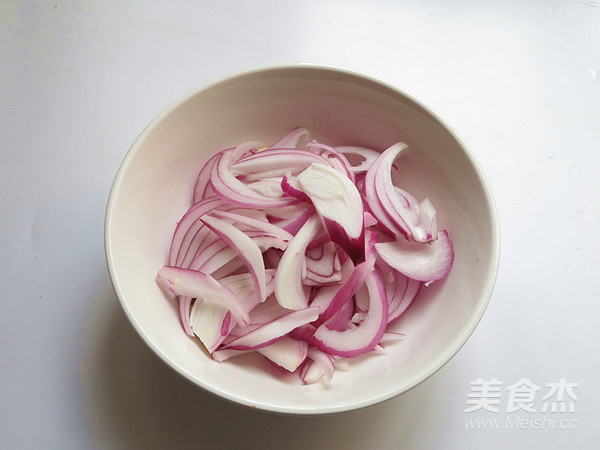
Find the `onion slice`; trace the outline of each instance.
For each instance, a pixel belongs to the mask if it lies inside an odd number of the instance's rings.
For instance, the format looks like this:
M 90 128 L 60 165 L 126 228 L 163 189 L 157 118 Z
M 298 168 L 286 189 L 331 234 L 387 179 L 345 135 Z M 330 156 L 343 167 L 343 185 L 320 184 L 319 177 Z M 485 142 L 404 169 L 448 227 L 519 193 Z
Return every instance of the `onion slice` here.
M 244 224 L 256 229 L 261 230 L 285 241 L 288 242 L 293 238 L 292 234 L 282 228 L 267 221 L 253 218 L 246 215 L 236 213 L 227 211 L 214 210 L 211 215 L 230 220 L 234 222 Z
M 156 279 L 159 285 L 176 295 L 199 299 L 218 304 L 228 309 L 240 324 L 247 325 L 250 320 L 247 310 L 245 311 L 235 293 L 209 275 L 197 271 L 169 266 L 163 266 L 158 273 Z
M 271 344 L 283 336 L 286 335 L 296 328 L 314 321 L 318 317 L 319 307 L 309 307 L 299 310 L 290 312 L 239 337 L 231 341 L 223 347 L 226 348 L 241 350 L 254 350 Z
M 225 151 L 220 154 L 218 161 L 214 164 L 211 176 L 211 186 L 216 195 L 227 201 L 243 207 L 254 208 L 269 208 L 287 205 L 296 200 L 287 197 L 282 197 L 278 199 L 262 195 L 251 189 L 233 175 L 230 169 L 232 162 L 232 152 Z
M 391 146 L 381 154 L 368 171 L 365 181 L 365 189 L 370 199 L 378 202 L 378 206 L 374 206 L 373 211 L 375 216 L 394 234 L 395 229 L 399 229 L 408 239 L 425 244 L 436 239 L 436 230 L 431 228 L 436 225 L 435 216 L 435 210 L 431 210 L 432 206 L 430 202 L 424 205 L 429 208 L 426 215 L 426 220 L 424 224 L 420 218 L 420 204 L 409 194 L 401 195 L 405 192 L 394 186 L 391 177 L 391 170 L 395 159 L 409 147 L 403 141 Z
M 200 340 L 215 361 L 223 361 L 241 354 L 256 352 L 283 374 L 295 372 L 306 385 L 321 381 L 328 385 L 336 371 L 349 366 L 347 359 L 366 353 L 385 354 L 384 344 L 402 335 L 389 328 L 416 299 L 422 286 L 447 276 L 454 261 L 454 249 L 446 230 L 438 232 L 436 209 L 428 198 L 419 201 L 412 194 L 393 184 L 392 175 L 396 159 L 408 147 L 400 141 L 381 153 L 362 147 L 347 146 L 335 147 L 310 139 L 307 129 L 296 128 L 268 147 L 259 142 L 250 141 L 216 152 L 199 171 L 193 191 L 193 204 L 176 225 L 166 264 L 155 277 L 159 286 L 177 297 L 182 327 L 187 334 Z
M 328 164 L 328 160 L 318 154 L 304 150 L 295 150 L 274 148 L 262 151 L 248 156 L 232 164 L 230 171 L 233 175 L 238 176 L 243 175 L 245 179 L 254 180 L 277 176 L 281 176 L 288 172 L 293 173 L 298 173 L 307 168 L 312 162 Z
M 201 219 L 205 224 L 234 250 L 244 261 L 249 271 L 253 278 L 257 297 L 262 303 L 266 298 L 266 280 L 264 263 L 260 249 L 256 243 L 244 233 L 232 225 L 224 221 L 206 214 Z
M 197 203 L 207 197 L 207 195 L 210 189 L 210 185 L 211 173 L 215 164 L 219 160 L 220 153 L 217 153 L 210 158 L 202 168 L 199 172 L 194 189 L 193 198 L 193 204 Z
M 362 323 L 357 327 L 342 331 L 332 330 L 324 324 L 319 326 L 310 341 L 311 344 L 330 354 L 351 358 L 371 350 L 377 346 L 387 327 L 388 303 L 382 281 L 378 273 L 374 270 L 367 279 L 366 284 L 370 298 L 368 313 Z
M 289 243 L 280 260 L 275 277 L 275 295 L 278 303 L 285 308 L 295 310 L 301 309 L 306 307 L 308 302 L 302 284 L 302 270 L 305 252 L 308 245 L 316 234 L 319 228 L 318 217 L 314 213 L 305 223 L 295 236 Z
M 300 147 L 300 142 L 304 141 L 308 141 L 309 137 L 309 132 L 305 128 L 297 127 L 283 137 L 272 145 L 271 144 L 270 148 L 289 148 L 296 149 Z
M 352 297 L 366 281 L 373 270 L 375 262 L 375 258 L 373 257 L 359 264 L 354 268 L 344 284 L 336 293 L 335 295 L 320 315 L 316 324 L 320 324 L 325 322 L 335 315 Z
M 454 257 L 454 252 L 452 243 L 446 230 L 438 232 L 438 239 L 432 242 L 426 244 L 422 244 L 403 240 L 375 244 L 376 250 L 381 258 L 391 267 L 410 278 L 424 282 L 429 282 L 439 280 L 447 276 L 452 266 Z
M 350 165 L 349 169 L 353 172 L 358 173 L 362 172 L 366 172 L 380 155 L 380 153 L 368 148 L 352 146 L 341 146 L 336 148 L 340 152 L 345 155 L 352 155 L 360 157 L 363 160 L 357 165 Z
M 362 200 L 357 188 L 348 177 L 333 168 L 314 162 L 310 167 L 301 173 L 298 178 L 303 190 L 310 198 L 324 224 L 331 239 L 342 247 L 356 264 L 364 261 L 365 251 L 364 245 L 363 208 Z

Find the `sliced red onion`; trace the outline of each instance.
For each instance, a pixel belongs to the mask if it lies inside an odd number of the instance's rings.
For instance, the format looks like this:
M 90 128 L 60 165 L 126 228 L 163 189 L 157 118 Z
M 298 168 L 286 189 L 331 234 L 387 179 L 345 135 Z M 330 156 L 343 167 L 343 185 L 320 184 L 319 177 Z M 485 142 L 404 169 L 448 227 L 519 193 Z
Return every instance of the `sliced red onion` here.
M 321 228 L 319 232 L 307 247 L 307 253 L 309 253 L 311 258 L 316 259 L 320 258 L 324 256 L 324 246 L 328 244 L 333 244 L 334 248 L 338 247 L 332 242 L 324 228 Z
M 193 202 L 196 203 L 210 196 L 211 187 L 210 186 L 211 174 L 216 163 L 219 159 L 221 154 L 225 151 L 232 152 L 232 156 L 233 160 L 237 160 L 251 150 L 259 147 L 262 144 L 259 142 L 246 142 L 234 148 L 226 149 L 212 156 L 202 168 L 198 175 L 194 190 Z
M 239 323 L 246 325 L 249 323 L 249 315 L 242 307 L 236 295 L 228 288 L 224 286 L 212 277 L 201 272 L 169 266 L 164 266 L 158 273 L 156 279 L 159 285 L 166 289 L 177 296 L 182 296 L 199 299 L 218 304 L 228 309 Z
M 256 219 L 245 215 L 227 211 L 215 210 L 211 215 L 221 218 L 227 219 L 235 223 L 241 223 L 258 230 L 261 230 L 281 239 L 288 242 L 293 238 L 293 235 L 284 229 L 265 220 Z
M 263 252 L 271 248 L 275 248 L 280 250 L 284 250 L 287 248 L 288 242 L 282 239 L 278 236 L 273 236 L 261 231 L 256 231 L 252 232 L 247 232 L 247 235 L 251 237 L 254 242 L 258 245 L 259 249 Z
M 387 327 L 388 305 L 384 287 L 380 277 L 377 272 L 373 271 L 366 282 L 370 297 L 369 309 L 366 317 L 358 327 L 342 331 L 331 330 L 324 324 L 318 327 L 309 343 L 330 354 L 351 358 L 371 350 L 376 347 Z
M 355 179 L 354 180 L 354 175 L 343 162 L 343 161 L 335 157 L 330 157 L 329 160 L 330 165 L 336 170 L 341 173 L 345 175 L 354 183 Z
M 329 241 L 318 247 L 309 248 L 306 252 L 306 277 L 303 284 L 314 286 L 322 286 L 339 283 L 342 279 L 341 266 L 334 242 Z
M 243 175 L 246 180 L 258 180 L 271 177 L 282 176 L 287 173 L 298 173 L 304 170 L 313 163 L 318 163 L 329 165 L 329 161 L 325 158 L 311 151 L 275 148 L 269 149 L 253 154 L 233 163 L 229 172 L 235 176 Z
M 391 146 L 386 150 L 380 156 L 370 168 L 366 178 L 365 183 L 373 183 L 375 195 L 380 206 L 383 210 L 385 214 L 395 227 L 401 230 L 408 237 L 412 237 L 409 229 L 409 225 L 405 220 L 406 217 L 402 217 L 401 210 L 395 202 L 394 188 L 391 178 L 391 169 L 394 161 L 400 153 L 408 148 L 405 143 L 401 142 Z M 381 221 L 381 217 L 375 213 L 376 218 Z M 372 178 L 370 172 L 373 173 Z
M 276 199 L 259 194 L 251 189 L 235 177 L 230 170 L 230 166 L 232 162 L 232 152 L 225 151 L 220 154 L 219 160 L 214 165 L 211 176 L 211 186 L 216 195 L 220 197 L 224 200 L 240 206 L 259 209 L 264 208 L 270 208 L 289 205 L 294 200 L 287 197 Z
M 367 289 L 365 285 L 363 285 L 355 292 L 354 299 L 355 309 L 357 313 L 364 313 L 368 310 L 369 304 L 369 294 Z M 385 284 L 385 279 L 384 282 Z M 388 298 L 389 300 L 389 295 Z
M 251 350 L 260 348 L 273 343 L 296 328 L 314 321 L 318 317 L 319 307 L 309 307 L 302 309 L 293 311 L 253 330 L 246 334 L 235 339 L 227 344 L 225 348 L 244 350 Z
M 339 290 L 339 286 L 335 285 L 331 285 L 329 286 L 324 286 L 317 290 L 313 298 L 310 302 L 310 306 L 318 306 L 321 313 L 324 311 L 331 302 Z
M 275 224 L 281 226 L 281 223 L 285 223 L 293 216 L 294 218 L 305 213 L 307 214 L 302 222 L 303 224 L 309 216 L 313 214 L 309 212 L 314 212 L 314 208 L 304 203 L 296 202 L 289 205 L 281 207 L 271 208 L 264 209 L 266 219 Z M 306 210 L 312 210 L 308 212 L 308 214 Z
M 302 382 L 306 385 L 316 384 L 324 375 L 324 370 L 312 360 L 308 359 L 302 366 L 300 374 L 300 378 Z
M 281 258 L 275 278 L 275 294 L 277 301 L 282 307 L 295 310 L 305 308 L 308 302 L 302 284 L 302 264 L 304 260 L 304 253 L 309 243 L 316 234 L 319 228 L 318 217 L 313 214 L 305 223 L 295 236 L 289 243 Z
M 232 161 L 236 161 L 242 158 L 248 154 L 252 154 L 253 151 L 255 151 L 263 146 L 262 142 L 254 141 L 249 141 L 241 144 L 236 147 L 232 152 Z
M 205 246 L 202 250 L 198 252 L 189 266 L 190 269 L 201 271 L 208 274 L 212 274 L 217 270 L 234 259 L 237 255 L 236 251 L 229 247 L 227 243 L 219 239 L 214 239 L 211 243 Z
M 344 155 L 351 155 L 355 157 L 358 156 L 361 160 L 358 165 L 350 165 L 350 170 L 354 172 L 366 172 L 380 155 L 380 153 L 371 149 L 366 148 L 362 147 L 352 146 L 341 146 L 335 148 Z
M 299 175 L 298 179 L 304 191 L 310 198 L 323 222 L 332 241 L 340 245 L 356 263 L 364 261 L 364 243 L 363 210 L 362 200 L 360 194 L 352 181 L 335 169 L 321 164 L 314 163 Z
M 248 269 L 254 280 L 257 298 L 263 302 L 266 298 L 266 283 L 264 262 L 262 258 L 262 253 L 257 245 L 245 234 L 232 225 L 224 221 L 208 215 L 204 215 L 201 220 L 215 233 L 233 249 L 244 261 Z
M 403 333 L 386 331 L 383 335 L 380 341 L 380 345 L 383 346 L 390 343 L 396 343 L 406 338 L 406 334 Z
M 369 212 L 365 210 L 363 219 L 364 223 L 364 228 L 368 228 L 374 226 L 378 224 L 378 220 Z
M 163 267 L 157 276 L 158 283 L 178 297 L 181 320 L 186 333 L 196 335 L 216 360 L 222 361 L 239 354 L 256 351 L 282 372 L 298 371 L 303 383 L 328 382 L 346 362 L 336 357 L 353 357 L 369 351 L 385 353 L 382 343 L 398 337 L 384 330 L 398 319 L 415 299 L 422 285 L 447 276 L 453 261 L 452 244 L 446 231 L 438 233 L 436 211 L 429 198 L 419 202 L 408 192 L 392 184 L 391 173 L 396 157 L 406 148 L 404 143 L 395 144 L 381 154 L 362 147 L 333 147 L 314 141 L 301 150 L 299 142 L 308 140 L 308 131 L 298 128 L 289 133 L 268 149 L 257 142 L 247 142 L 215 154 L 200 171 L 194 187 L 194 204 L 177 224 L 169 252 L 169 266 Z
M 371 257 L 375 258 L 377 255 L 375 248 L 375 244 L 379 242 L 379 234 L 372 230 L 368 229 L 365 232 L 365 254 L 367 259 L 371 258 Z
M 398 289 L 393 299 L 389 299 L 388 321 L 388 325 L 392 324 L 401 317 L 404 312 L 405 312 L 415 299 L 421 289 L 422 283 L 416 280 L 406 278 L 406 286 L 401 295 Z M 398 277 L 399 278 L 403 277 L 400 273 Z
M 199 221 L 199 217 L 216 208 L 225 205 L 226 202 L 215 196 L 203 200 L 193 206 L 187 211 L 177 225 L 174 233 L 169 252 L 169 265 L 181 265 L 181 262 L 188 250 L 190 243 L 196 234 L 198 230 L 203 224 Z
M 279 198 L 283 196 L 284 192 L 281 185 L 281 181 L 282 180 L 278 179 L 271 178 L 253 182 L 247 185 L 250 189 L 263 196 L 271 198 Z
M 335 371 L 335 358 L 324 352 L 316 348 L 312 347 L 307 350 L 307 357 L 314 361 L 317 364 L 322 367 L 327 377 L 328 381 L 331 381 Z
M 303 282 L 304 285 L 309 286 L 321 287 L 331 285 L 336 285 L 340 283 L 341 279 L 341 275 L 339 271 L 335 271 L 329 275 L 323 275 L 307 270 Z
M 218 281 L 225 286 L 232 290 L 240 299 L 240 301 L 245 309 L 250 312 L 257 306 L 265 303 L 257 302 L 255 301 L 256 297 L 254 294 L 254 284 L 251 274 L 246 272 L 221 278 Z M 265 269 L 266 285 L 266 296 L 268 297 L 272 295 L 274 291 L 274 278 L 276 273 L 276 269 Z
M 306 364 L 301 374 L 301 378 L 304 384 L 312 384 L 316 383 L 324 377 L 328 383 L 332 380 L 335 370 L 334 359 L 326 353 L 311 347 L 308 352 Z
M 314 141 L 307 144 L 307 148 L 312 150 L 319 151 L 323 155 L 327 157 L 331 166 L 337 170 L 343 173 L 353 182 L 355 181 L 354 177 L 354 173 L 350 169 L 351 165 L 345 155 L 335 148 L 319 142 Z
M 288 336 L 283 336 L 282 338 L 267 346 L 257 349 L 258 354 L 259 353 L 278 366 L 281 367 L 290 372 L 294 372 L 306 359 L 308 351 L 308 342 L 293 339 Z
M 203 257 L 200 255 L 219 238 L 207 227 L 204 224 L 199 218 L 190 230 L 195 230 L 195 234 L 187 246 L 186 252 L 181 252 L 182 259 L 178 258 L 175 265 L 179 267 L 198 269 L 197 260 Z
M 231 358 L 252 352 L 254 350 L 241 350 L 225 349 L 216 350 L 211 353 L 212 359 L 218 362 L 223 362 Z
M 293 234 L 296 234 L 308 219 L 315 214 L 315 208 L 311 206 L 299 209 L 298 213 L 294 214 L 290 216 L 286 219 L 279 220 L 275 222 L 278 226 Z
M 302 189 L 299 184 L 298 179 L 290 174 L 287 174 L 282 177 L 281 186 L 282 191 L 289 196 L 306 203 L 311 203 L 311 199 Z
M 194 189 L 193 202 L 194 204 L 210 196 L 210 185 L 211 173 L 216 162 L 219 158 L 220 152 L 211 157 L 199 172 L 196 183 Z
M 287 336 L 283 337 L 269 345 L 253 350 L 244 350 L 228 349 L 218 350 L 212 353 L 212 357 L 215 361 L 222 362 L 233 357 L 255 351 L 267 358 L 273 363 L 289 372 L 293 372 L 305 361 L 308 351 L 308 345 L 306 341 L 293 339 Z
M 307 325 L 302 325 L 296 328 L 290 332 L 289 336 L 293 338 L 298 340 L 302 340 L 308 342 L 313 335 L 317 328 L 310 324 L 305 324 Z
M 284 315 L 288 314 L 291 311 L 280 306 L 274 298 L 271 298 L 266 301 L 256 306 L 250 313 L 250 317 L 252 324 L 259 325 L 263 325 L 273 321 Z M 247 328 L 240 328 L 242 329 L 233 330 L 231 335 L 238 337 L 248 332 Z
M 201 301 L 196 301 L 192 309 L 190 319 L 192 332 L 197 335 L 206 348 L 210 353 L 214 352 L 224 341 L 238 324 L 235 319 L 231 320 L 231 315 L 227 309 L 219 305 Z M 242 274 L 229 276 L 219 280 L 220 283 L 233 291 L 238 297 L 241 307 L 245 310 L 250 313 L 250 322 L 252 322 L 252 311 L 258 306 L 264 304 L 257 301 L 254 291 L 252 278 L 248 272 Z M 273 291 L 273 281 L 275 272 L 272 268 L 266 271 L 267 281 L 267 296 L 271 295 Z
M 337 372 L 346 372 L 350 370 L 350 364 L 349 360 L 340 358 L 337 358 L 334 363 L 335 364 L 335 368 Z
M 381 204 L 378 192 L 375 185 L 375 175 L 380 164 L 379 159 L 370 167 L 365 176 L 363 187 L 363 193 L 366 206 L 371 214 L 375 217 L 378 222 L 378 226 L 384 231 L 394 237 L 400 234 L 406 234 L 403 230 L 397 227 L 388 216 Z
M 351 274 L 347 277 L 345 282 L 339 289 L 331 301 L 320 314 L 318 319 L 315 324 L 319 325 L 327 321 L 337 313 L 352 297 L 357 291 L 366 281 L 374 266 L 375 258 L 369 258 L 368 260 L 358 265 L 353 269 Z
M 261 212 L 238 209 L 236 205 L 226 204 L 216 196 L 209 199 L 204 200 L 195 205 L 184 217 L 176 229 L 175 235 L 172 242 L 169 260 L 170 265 L 187 268 L 191 266 L 193 261 L 203 249 L 209 245 L 217 238 L 202 222 L 201 217 L 208 212 L 217 211 L 225 211 L 232 210 L 250 216 L 257 216 Z M 174 263 L 172 258 L 176 258 Z
M 182 296 L 177 297 L 178 301 L 179 308 L 179 312 L 183 328 L 187 335 L 192 336 L 194 335 L 190 322 L 189 317 L 190 319 L 190 314 L 192 307 L 193 299 L 190 297 Z
M 425 232 L 425 235 L 433 240 L 437 239 L 438 235 L 437 224 L 437 216 L 436 211 L 433 205 L 429 199 L 425 198 L 421 203 L 419 209 L 419 215 L 420 222 L 419 224 Z
M 272 145 L 271 144 L 270 148 L 290 148 L 294 149 L 301 148 L 301 142 L 306 142 L 309 138 L 309 133 L 307 129 L 298 127 L 294 129 Z
M 437 239 L 437 230 L 436 211 L 430 200 L 426 198 L 420 204 L 416 198 L 406 191 L 398 187 L 394 187 L 395 196 L 394 201 L 398 202 L 405 218 L 406 224 L 415 229 L 411 232 L 421 237 L 417 242 L 428 242 Z
M 422 244 L 403 240 L 375 244 L 375 248 L 382 259 L 394 269 L 412 279 L 425 282 L 435 281 L 443 278 L 447 276 L 451 268 L 454 257 L 454 253 L 452 244 L 447 232 L 445 230 L 438 232 L 438 239 L 432 242 L 426 244 Z
M 344 303 L 340 309 L 335 313 L 333 317 L 326 322 L 327 329 L 342 331 L 346 329 L 354 314 L 354 306 L 353 302 L 349 301 Z
M 195 302 L 190 315 L 190 325 L 193 332 L 200 340 L 210 353 L 214 352 L 225 338 L 227 334 L 230 323 L 225 323 L 229 312 L 227 308 L 217 304 L 199 300 Z
M 424 228 L 419 219 L 419 203 L 409 194 L 406 196 L 400 196 L 404 203 L 398 201 L 399 196 L 403 191 L 393 185 L 391 177 L 391 171 L 393 163 L 400 153 L 408 148 L 405 143 L 398 143 L 385 150 L 371 168 L 370 171 L 375 171 L 373 178 L 374 188 L 381 207 L 393 224 L 401 230 L 406 237 L 420 243 L 425 243 L 436 239 L 433 230 Z M 366 178 L 370 179 L 368 173 Z
M 403 211 L 406 217 L 407 221 L 414 224 L 418 224 L 420 219 L 420 205 L 417 199 L 411 194 L 404 190 L 394 185 L 394 191 L 395 195 L 392 196 L 392 201 L 393 201 L 403 208 Z
M 190 263 L 189 268 L 213 275 L 218 279 L 216 272 L 231 263 L 238 267 L 242 265 L 234 260 L 239 253 L 226 242 L 215 239 L 196 254 L 194 260 Z M 271 236 L 261 231 L 256 232 L 248 232 L 244 233 L 259 247 L 262 253 L 268 249 L 274 248 L 284 250 L 287 246 L 287 242 L 277 236 Z
M 222 265 L 210 272 L 211 276 L 216 279 L 219 280 L 225 277 L 244 272 L 245 266 L 244 262 L 239 258 L 235 258 L 230 261 Z M 252 294 L 256 297 L 254 293 Z

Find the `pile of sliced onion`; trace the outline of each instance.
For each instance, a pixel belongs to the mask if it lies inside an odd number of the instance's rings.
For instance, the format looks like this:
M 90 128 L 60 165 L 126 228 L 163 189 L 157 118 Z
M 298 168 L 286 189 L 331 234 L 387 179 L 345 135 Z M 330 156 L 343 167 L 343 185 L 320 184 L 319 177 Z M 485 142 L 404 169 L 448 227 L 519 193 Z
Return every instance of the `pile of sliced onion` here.
M 411 305 L 423 285 L 446 277 L 452 267 L 454 252 L 446 230 L 437 230 L 436 211 L 428 198 L 420 202 L 407 192 L 391 183 L 395 160 L 408 147 L 403 143 L 394 144 L 382 153 L 360 147 L 332 147 L 310 139 L 307 129 L 296 128 L 268 148 L 255 141 L 222 150 L 211 158 L 200 171 L 193 192 L 193 205 L 178 222 L 172 240 L 167 264 L 158 272 L 157 283 L 177 299 L 183 328 L 187 334 L 199 338 L 213 359 L 220 362 L 248 352 L 257 352 L 283 372 L 297 373 L 305 384 L 331 380 L 336 370 L 343 366 L 345 360 L 372 351 L 381 352 L 385 343 L 395 341 L 401 334 L 387 330 Z

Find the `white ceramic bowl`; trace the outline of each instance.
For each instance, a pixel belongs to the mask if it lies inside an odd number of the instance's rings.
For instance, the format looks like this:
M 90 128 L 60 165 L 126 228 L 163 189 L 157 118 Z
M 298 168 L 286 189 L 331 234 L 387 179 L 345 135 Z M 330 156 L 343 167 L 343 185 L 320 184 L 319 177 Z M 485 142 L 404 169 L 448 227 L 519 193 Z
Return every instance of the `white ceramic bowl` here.
M 105 228 L 106 257 L 112 283 L 128 318 L 149 347 L 175 371 L 202 388 L 225 399 L 262 410 L 298 414 L 316 414 L 346 411 L 378 403 L 407 391 L 436 372 L 462 347 L 480 320 L 493 291 L 499 260 L 499 231 L 492 196 L 481 171 L 470 152 L 449 126 L 424 105 L 400 90 L 375 79 L 344 70 L 312 65 L 300 65 L 262 69 L 243 73 L 199 89 L 172 104 L 152 121 L 129 150 L 116 176 L 108 204 Z M 331 387 L 301 385 L 295 377 L 278 377 L 259 357 L 245 356 L 222 363 L 213 361 L 198 342 L 183 334 L 176 308 L 155 283 L 155 274 L 165 262 L 175 224 L 190 205 L 192 188 L 199 168 L 216 151 L 251 139 L 269 143 L 297 125 L 308 128 L 314 137 L 333 145 L 362 145 L 381 150 L 401 139 L 409 144 L 410 152 L 400 158 L 398 184 L 419 198 L 429 197 L 437 209 L 440 228 L 448 228 L 454 243 L 455 263 L 448 278 L 423 289 L 418 299 L 393 328 L 408 335 L 405 340 L 389 347 L 388 355 L 366 355 L 353 360 L 349 372 L 336 372 Z

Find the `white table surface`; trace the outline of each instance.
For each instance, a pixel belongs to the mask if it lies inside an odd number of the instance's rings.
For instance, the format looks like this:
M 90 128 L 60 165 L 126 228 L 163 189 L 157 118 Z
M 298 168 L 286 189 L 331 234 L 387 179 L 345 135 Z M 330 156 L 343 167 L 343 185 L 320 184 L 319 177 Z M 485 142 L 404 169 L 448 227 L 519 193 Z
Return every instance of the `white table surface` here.
M 600 432 L 599 355 L 600 319 L 600 1 L 367 1 L 143 1 L 139 0 L 82 2 L 5 0 L 0 3 L 0 311 L 0 449 L 294 448 L 331 449 L 597 448 Z M 140 131 L 162 108 L 195 87 L 242 70 L 270 65 L 300 62 L 331 64 L 371 74 L 408 91 L 440 113 L 469 144 L 486 173 L 496 197 L 502 232 L 502 260 L 495 291 L 482 323 L 461 351 L 436 375 L 404 395 L 372 408 L 334 416 L 303 418 L 267 414 L 232 405 L 200 391 L 169 370 L 145 345 L 124 317 L 108 277 L 103 248 L 103 218 L 111 183 L 122 158 Z M 467 397 L 477 379 L 503 381 L 499 411 L 467 411 Z M 511 386 L 525 379 L 540 388 L 528 411 L 507 412 Z M 562 377 L 578 398 L 566 397 L 553 403 L 573 406 L 574 412 L 542 412 L 543 397 Z M 481 430 L 467 422 L 472 419 L 498 419 L 502 424 Z

